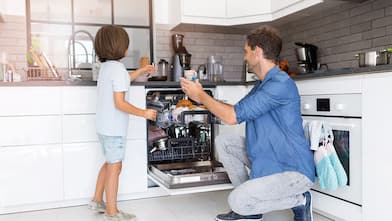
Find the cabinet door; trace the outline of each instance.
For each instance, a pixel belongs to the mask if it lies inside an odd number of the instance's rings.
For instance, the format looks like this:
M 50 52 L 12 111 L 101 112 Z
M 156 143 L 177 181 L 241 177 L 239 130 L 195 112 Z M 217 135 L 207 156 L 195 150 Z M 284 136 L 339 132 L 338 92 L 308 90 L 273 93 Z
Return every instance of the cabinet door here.
M 124 194 L 129 194 L 137 192 L 142 192 L 147 190 L 147 145 L 145 140 L 127 140 L 127 147 L 124 161 L 123 162 L 123 166 L 122 171 L 120 176 L 119 189 L 119 194 L 126 195 Z
M 61 114 L 61 89 L 58 87 L 0 87 L 0 93 L 1 101 L 0 116 L 6 116 L 29 115 L 44 115 Z
M 50 144 L 61 143 L 61 116 L 17 116 L 13 117 L 0 117 L 0 146 L 28 145 L 39 144 Z
M 64 191 L 66 200 L 90 198 L 93 196 L 95 189 L 96 181 L 100 168 L 104 162 L 104 156 L 103 156 L 100 144 L 95 142 L 93 143 L 84 143 L 64 144 Z M 126 152 L 119 183 L 119 194 L 130 194 L 136 192 L 141 192 L 147 190 L 147 164 L 146 141 L 132 141 L 128 140 Z
M 95 120 L 95 114 L 82 114 L 78 115 L 63 115 L 63 143 L 88 142 L 98 142 L 98 138 L 96 133 Z
M 62 109 L 64 114 L 87 114 L 96 112 L 96 107 L 97 91 L 96 87 L 88 86 L 80 87 L 63 87 L 62 95 L 63 103 Z
M 213 0 L 215 1 L 207 0 L 200 0 L 196 1 L 192 0 L 184 0 L 182 1 L 183 5 L 183 16 L 190 16 L 203 17 L 224 18 L 226 17 L 226 0 Z
M 94 195 L 96 181 L 99 170 L 103 163 L 104 159 L 102 152 L 101 147 L 99 143 L 94 142 L 92 143 L 83 143 L 65 144 L 63 145 L 64 159 L 64 196 L 65 200 L 79 199 L 86 198 L 90 198 Z
M 248 90 L 246 86 L 217 86 L 216 90 L 216 94 L 217 98 L 218 99 L 226 103 L 234 105 L 235 104 L 240 100 L 247 94 Z M 237 134 L 243 136 L 245 136 L 245 123 L 241 123 L 243 124 L 233 125 L 219 125 L 218 130 L 218 134 Z
M 129 120 L 128 136 L 127 138 L 131 140 L 136 139 L 140 139 L 145 140 L 147 136 L 146 135 L 146 119 L 132 115 L 130 115 Z M 146 100 L 145 90 L 144 86 L 132 86 L 130 87 L 129 96 L 129 101 L 131 104 L 143 109 L 146 107 Z
M 271 11 L 271 0 L 240 0 L 242 1 L 234 0 L 227 0 L 227 17 L 230 18 L 259 15 L 264 14 L 269 14 Z
M 61 145 L 47 145 L 43 146 L 4 147 L 0 147 L 0 208 L 3 207 L 37 203 L 45 203 L 63 200 L 63 187 L 62 164 L 62 150 Z

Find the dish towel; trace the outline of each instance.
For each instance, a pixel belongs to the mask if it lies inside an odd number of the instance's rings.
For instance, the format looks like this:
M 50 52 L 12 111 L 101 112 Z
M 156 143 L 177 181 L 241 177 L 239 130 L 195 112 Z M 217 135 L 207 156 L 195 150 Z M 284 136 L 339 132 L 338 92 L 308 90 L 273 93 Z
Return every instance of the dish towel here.
M 344 169 L 342 164 L 339 159 L 334 146 L 333 147 L 333 143 L 334 137 L 332 129 L 329 125 L 324 123 L 324 128 L 325 134 L 324 134 L 326 141 L 327 139 L 326 145 L 326 149 L 329 156 L 330 161 L 335 171 L 338 183 L 338 187 L 341 187 L 347 185 L 348 179 L 347 175 Z
M 319 185 L 321 189 L 334 190 L 341 186 L 346 185 L 347 181 L 347 176 L 334 148 L 333 143 L 333 132 L 331 127 L 324 122 L 315 120 L 308 122 L 304 122 L 303 127 L 304 125 L 305 137 L 310 141 L 310 149 L 314 151 L 314 160 L 316 167 L 316 172 Z

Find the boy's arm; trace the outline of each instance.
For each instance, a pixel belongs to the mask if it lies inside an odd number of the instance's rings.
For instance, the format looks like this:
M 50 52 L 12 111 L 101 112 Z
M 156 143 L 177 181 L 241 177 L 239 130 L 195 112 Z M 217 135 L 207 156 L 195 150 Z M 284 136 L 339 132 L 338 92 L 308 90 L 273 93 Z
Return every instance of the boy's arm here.
M 132 72 L 129 72 L 129 77 L 130 75 L 131 81 L 132 81 L 138 77 L 143 74 L 149 74 L 155 72 L 155 67 L 152 65 L 147 65 L 143 67 L 136 70 Z
M 155 120 L 157 115 L 157 111 L 152 109 L 142 109 L 135 106 L 131 104 L 125 100 L 125 92 L 114 92 L 114 99 L 115 107 L 120 110 L 129 114 L 130 114 L 141 117 L 151 120 Z

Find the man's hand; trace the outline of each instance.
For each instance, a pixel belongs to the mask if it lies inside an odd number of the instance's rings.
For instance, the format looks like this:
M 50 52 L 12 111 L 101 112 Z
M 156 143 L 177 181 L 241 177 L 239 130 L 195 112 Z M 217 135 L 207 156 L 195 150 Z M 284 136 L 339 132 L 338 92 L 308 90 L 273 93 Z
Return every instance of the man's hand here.
M 188 80 L 184 78 L 180 78 L 181 82 L 181 87 L 183 92 L 187 95 L 193 100 L 199 103 L 203 103 L 201 101 L 201 97 L 204 92 L 202 85 L 200 84 L 198 79 L 195 81 Z

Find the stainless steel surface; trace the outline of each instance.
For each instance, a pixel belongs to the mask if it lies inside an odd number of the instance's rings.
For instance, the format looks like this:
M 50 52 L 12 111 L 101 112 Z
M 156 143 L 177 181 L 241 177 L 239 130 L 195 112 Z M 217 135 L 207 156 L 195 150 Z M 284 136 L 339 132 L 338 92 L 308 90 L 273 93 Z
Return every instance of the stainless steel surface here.
M 389 64 L 389 62 L 390 52 L 389 54 L 386 50 L 382 50 L 377 52 L 378 54 L 378 56 L 376 58 L 376 65 L 384 65 Z
M 162 183 L 165 187 L 172 189 L 188 187 L 202 186 L 207 185 L 216 184 L 231 183 L 226 172 L 220 163 L 216 161 L 195 161 L 197 162 L 176 163 L 162 164 L 150 165 L 150 172 L 154 174 Z
M 294 49 L 296 50 L 296 56 L 298 61 L 306 61 L 306 51 L 304 47 L 302 47 Z

